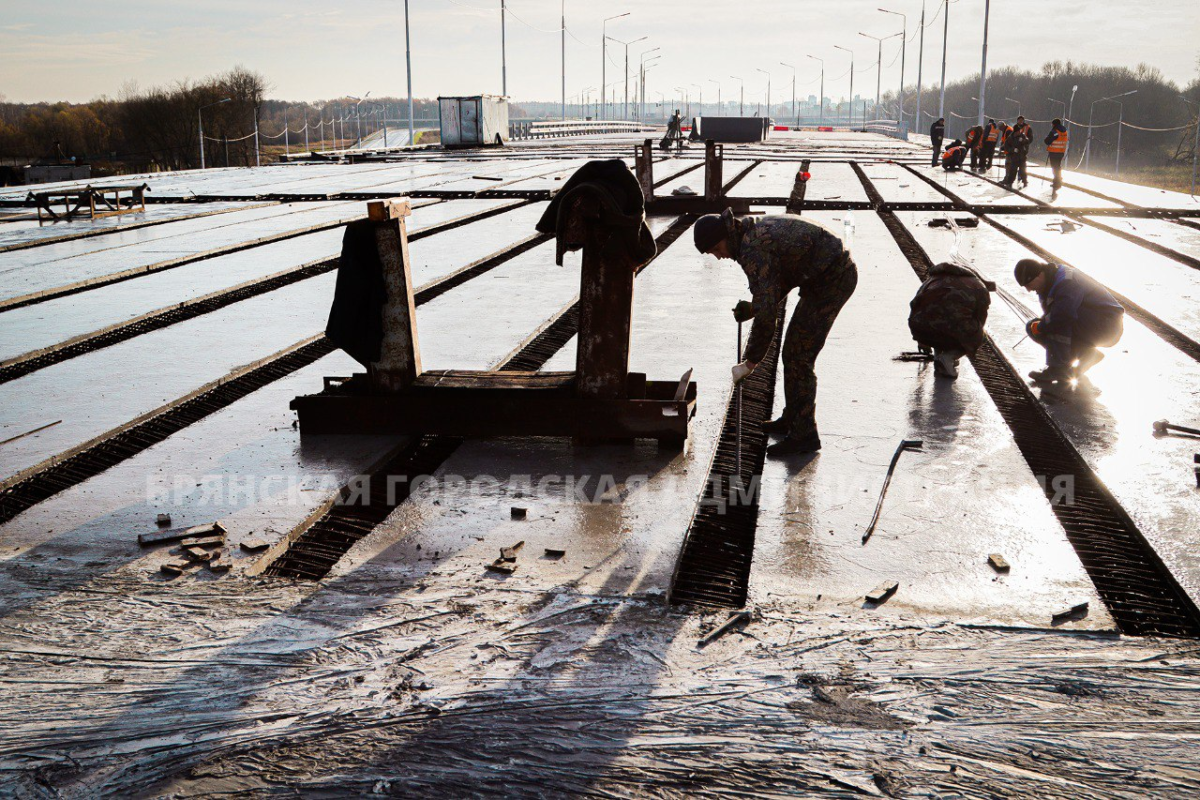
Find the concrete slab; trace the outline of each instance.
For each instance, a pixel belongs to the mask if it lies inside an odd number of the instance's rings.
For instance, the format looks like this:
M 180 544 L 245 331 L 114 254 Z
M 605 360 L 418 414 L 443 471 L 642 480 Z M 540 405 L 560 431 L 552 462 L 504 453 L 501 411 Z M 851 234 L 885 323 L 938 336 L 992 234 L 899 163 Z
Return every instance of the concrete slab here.
M 964 359 L 957 382 L 935 377 L 929 366 L 893 361 L 896 354 L 916 347 L 907 328 L 908 302 L 920 283 L 878 217 L 859 214 L 852 251 L 861 274 L 858 289 L 838 319 L 819 361 L 818 421 L 824 446 L 817 458 L 767 459 L 762 478 L 762 493 L 750 591 L 754 603 L 778 601 L 855 617 L 902 617 L 1049 628 L 1052 614 L 1077 602 L 1090 601 L 1090 616 L 1070 626 L 1109 630 L 1113 624 L 992 401 Z M 924 451 L 903 454 L 889 489 L 879 525 L 866 546 L 861 540 L 876 503 L 888 464 L 901 439 L 924 440 Z M 901 587 L 885 604 L 873 609 L 863 596 L 885 581 L 898 581 Z M 1000 575 L 987 564 L 990 553 L 1002 553 L 1013 569 Z M 804 215 L 833 227 L 832 214 L 813 212 Z M 776 414 L 783 410 L 782 371 L 776 391 Z
M 1127 316 L 1123 341 L 1107 351 L 1107 358 L 1088 373 L 1102 394 L 1093 401 L 1057 402 L 1043 395 L 1046 410 L 1133 519 L 1192 598 L 1200 597 L 1200 501 L 1191 468 L 1197 441 L 1176 437 L 1153 437 L 1151 423 L 1160 418 L 1195 421 L 1195 387 L 1200 385 L 1200 366 Z M 983 224 L 977 229 L 961 232 L 958 252 L 981 272 L 1020 298 L 1031 310 L 1038 311 L 1037 299 L 1017 286 L 1011 272 L 1017 260 L 1033 255 L 997 231 Z M 1022 375 L 1044 365 L 1044 350 L 1024 339 L 1023 320 L 1001 303 L 993 302 L 987 329 L 1004 354 Z M 909 228 L 935 261 L 949 258 L 955 238 L 949 231 L 928 228 L 919 221 Z
M 860 163 L 861 167 L 885 201 L 890 203 L 899 202 L 940 203 L 946 202 L 947 198 L 899 165 L 887 163 Z
M 1067 170 L 1064 174 L 1065 183 L 1098 192 L 1131 205 L 1153 208 L 1196 209 L 1200 213 L 1200 199 L 1181 192 L 1177 192 L 1089 175 L 1082 172 Z M 1046 167 L 1031 167 L 1031 173 L 1049 179 L 1052 172 Z
M 563 441 L 503 439 L 467 442 L 438 470 L 438 491 L 408 500 L 375 534 L 360 542 L 336 567 L 334 575 L 397 573 L 417 579 L 496 582 L 525 591 L 566 585 L 606 594 L 665 593 L 696 500 L 704 481 L 730 389 L 729 362 L 735 350 L 736 330 L 728 311 L 745 290 L 744 278 L 736 267 L 696 253 L 686 233 L 639 277 L 636 285 L 631 368 L 659 379 L 675 379 L 693 367 L 701 396 L 687 449 L 679 453 L 650 445 L 577 447 Z M 497 557 L 498 549 L 525 540 L 515 575 L 495 579 L 484 576 L 484 566 Z M 568 345 L 546 369 L 573 368 L 574 348 Z M 529 507 L 527 521 L 511 521 L 509 512 L 512 505 Z M 560 560 L 543 556 L 546 547 L 568 551 Z
M 1131 234 L 1153 244 L 1157 244 L 1194 258 L 1200 258 L 1200 230 L 1167 219 L 1123 218 L 1095 216 L 1086 218 Z
M 1075 228 L 1068 233 L 1055 224 L 1061 221 L 1061 217 L 1000 215 L 996 219 L 1125 296 L 1193 339 L 1200 341 L 1200 271 L 1194 269 L 1103 231 L 1086 226 Z M 1165 221 L 1157 221 L 1162 225 L 1188 230 Z M 1144 220 L 1117 220 L 1137 224 Z
M 67 340 L 160 309 L 314 261 L 338 257 L 344 230 L 337 228 L 205 260 L 166 271 L 41 303 L 0 313 L 0 361 Z M 546 203 L 538 203 L 410 243 L 412 274 L 418 286 L 489 255 L 532 234 Z M 417 209 L 409 220 L 411 232 L 475 211 L 494 207 L 498 201 L 457 200 Z

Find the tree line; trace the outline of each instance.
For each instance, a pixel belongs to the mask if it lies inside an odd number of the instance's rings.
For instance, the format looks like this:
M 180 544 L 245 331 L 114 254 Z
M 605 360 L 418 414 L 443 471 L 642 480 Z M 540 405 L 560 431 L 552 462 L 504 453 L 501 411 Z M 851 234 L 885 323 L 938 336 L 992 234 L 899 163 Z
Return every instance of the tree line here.
M 1066 118 L 1069 107 L 1071 120 L 1079 126 L 1095 124 L 1091 143 L 1093 168 L 1098 163 L 1111 166 L 1116 154 L 1118 125 L 1110 125 L 1120 119 L 1129 124 L 1121 127 L 1121 164 L 1156 166 L 1191 161 L 1195 139 L 1200 88 L 1200 75 L 1183 88 L 1164 78 L 1159 70 L 1143 64 L 1133 68 L 1099 66 L 1053 60 L 1037 71 L 1008 67 L 988 71 L 985 117 L 1012 123 L 1019 112 L 1031 120 L 1036 133 L 1043 135 L 1049 131 L 1049 119 Z M 948 137 L 961 137 L 976 122 L 978 109 L 979 73 L 946 84 L 944 113 Z M 924 85 L 920 124 L 911 126 L 916 132 L 927 133 L 939 109 L 939 86 Z M 1089 129 L 1072 126 L 1072 160 L 1082 156 Z M 905 88 L 904 107 L 906 120 L 912 120 L 916 110 L 916 85 Z M 897 93 L 893 91 L 883 96 L 881 115 L 896 114 Z M 1128 92 L 1135 92 L 1112 101 L 1098 102 Z M 1137 128 L 1175 129 L 1148 132 Z M 1072 104 L 1072 88 L 1077 87 Z

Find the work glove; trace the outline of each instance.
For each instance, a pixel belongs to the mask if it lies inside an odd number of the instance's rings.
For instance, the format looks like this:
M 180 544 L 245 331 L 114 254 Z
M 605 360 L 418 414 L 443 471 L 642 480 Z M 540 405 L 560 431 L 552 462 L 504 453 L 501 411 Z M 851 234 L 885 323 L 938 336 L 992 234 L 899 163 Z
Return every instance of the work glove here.
M 745 378 L 751 374 L 755 366 L 746 360 L 732 367 L 732 379 L 735 386 L 741 383 Z
M 1040 318 L 1035 318 L 1028 321 L 1025 327 L 1026 333 L 1030 338 L 1036 341 L 1040 339 L 1039 331 L 1041 320 Z
M 740 300 L 733 309 L 733 314 L 736 321 L 740 323 L 751 321 L 754 317 L 754 309 L 753 305 L 750 301 Z

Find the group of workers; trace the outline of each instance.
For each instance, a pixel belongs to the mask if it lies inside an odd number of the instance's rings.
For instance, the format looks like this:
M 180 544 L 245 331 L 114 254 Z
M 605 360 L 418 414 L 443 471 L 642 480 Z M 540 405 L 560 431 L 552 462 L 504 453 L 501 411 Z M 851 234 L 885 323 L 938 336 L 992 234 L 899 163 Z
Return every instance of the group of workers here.
M 1023 116 L 1018 116 L 1013 126 L 990 118 L 985 125 L 976 125 L 967 130 L 964 140 L 956 139 L 943 150 L 942 145 L 945 135 L 945 120 L 941 117 L 931 125 L 930 132 L 932 143 L 932 166 L 936 167 L 940 163 L 946 171 L 960 170 L 969 158 L 969 168 L 973 171 L 987 171 L 992 168 L 997 148 L 1005 156 L 1005 175 L 1001 183 L 1011 190 L 1018 180 L 1024 188 L 1028 183 L 1027 170 L 1028 152 L 1034 136 L 1032 129 Z M 1068 130 L 1062 120 L 1055 118 L 1051 130 L 1044 140 L 1049 164 L 1053 172 L 1053 194 L 1056 195 L 1062 184 L 1062 164 L 1068 145 Z
M 747 347 L 731 373 L 735 386 L 755 371 L 768 351 L 789 292 L 799 288 L 799 302 L 792 315 L 782 347 L 785 405 L 780 417 L 763 424 L 766 433 L 783 437 L 766 451 L 771 457 L 817 452 L 822 446 L 815 418 L 817 382 L 815 362 L 841 309 L 852 296 L 858 281 L 858 269 L 841 239 L 823 226 L 791 214 L 736 218 L 730 210 L 701 217 L 694 226 L 694 243 L 699 252 L 738 262 L 748 279 L 752 300 L 739 302 L 733 312 L 738 322 L 753 321 Z M 1014 273 L 1017 284 L 1039 296 L 1044 316 L 1031 320 L 1025 329 L 1032 340 L 1046 348 L 1046 368 L 1029 373 L 1035 385 L 1059 394 L 1091 388 L 1084 373 L 1104 357 L 1097 348 L 1114 346 L 1122 334 L 1123 308 L 1100 283 L 1070 267 L 1025 259 L 1017 263 Z M 957 377 L 957 359 L 974 353 L 982 344 L 992 285 L 969 268 L 946 263 L 934 267 L 911 303 L 910 328 L 920 347 L 933 355 L 935 374 L 950 379 Z

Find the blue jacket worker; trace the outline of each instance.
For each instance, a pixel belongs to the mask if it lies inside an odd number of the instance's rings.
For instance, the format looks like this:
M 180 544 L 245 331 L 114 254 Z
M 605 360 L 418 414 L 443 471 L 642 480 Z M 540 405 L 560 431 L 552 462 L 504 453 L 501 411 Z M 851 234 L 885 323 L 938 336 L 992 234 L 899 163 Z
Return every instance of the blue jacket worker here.
M 1029 337 L 1046 348 L 1047 367 L 1029 373 L 1035 383 L 1049 386 L 1091 388 L 1085 373 L 1105 357 L 1097 348 L 1114 346 L 1123 334 L 1123 307 L 1103 285 L 1075 268 L 1028 259 L 1017 262 L 1014 272 L 1017 282 L 1024 288 L 1038 294 L 1044 312 L 1042 317 L 1030 321 L 1026 327 Z

